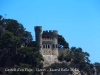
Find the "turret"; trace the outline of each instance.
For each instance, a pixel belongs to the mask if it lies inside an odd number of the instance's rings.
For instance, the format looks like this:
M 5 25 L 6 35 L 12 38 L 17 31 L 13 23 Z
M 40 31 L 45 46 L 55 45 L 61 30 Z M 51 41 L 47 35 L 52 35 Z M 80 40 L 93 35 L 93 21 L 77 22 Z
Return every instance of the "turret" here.
M 57 30 L 53 30 L 52 35 L 52 39 L 53 39 L 52 43 L 52 47 L 53 51 L 52 53 L 53 55 L 57 55 L 58 57 L 58 31 Z
M 36 46 L 38 50 L 41 50 L 42 46 L 42 33 L 41 35 L 42 30 L 42 26 L 35 26 L 34 29 L 35 30 L 35 34 Z
M 52 34 L 52 38 L 53 40 L 52 44 L 56 45 L 55 46 L 54 48 L 58 48 L 56 46 L 58 43 L 58 31 L 57 30 L 53 30 Z

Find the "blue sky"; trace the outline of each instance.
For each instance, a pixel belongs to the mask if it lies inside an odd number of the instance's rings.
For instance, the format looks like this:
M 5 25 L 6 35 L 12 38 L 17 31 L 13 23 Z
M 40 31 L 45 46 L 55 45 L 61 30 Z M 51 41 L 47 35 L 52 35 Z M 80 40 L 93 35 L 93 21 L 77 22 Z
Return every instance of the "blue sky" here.
M 74 46 L 77 47 L 81 47 L 82 49 L 90 54 L 90 59 L 92 63 L 96 62 L 100 62 L 100 58 L 99 60 L 100 54 L 100 0 L 0 0 L 0 15 L 1 15 L 5 18 L 7 18 L 16 19 L 18 22 L 23 24 L 26 29 L 27 30 L 31 32 L 34 37 L 34 26 L 38 25 L 43 26 L 43 30 L 58 30 L 59 34 L 63 36 L 69 44 L 70 47 Z M 4 15 L 7 14 L 6 16 Z

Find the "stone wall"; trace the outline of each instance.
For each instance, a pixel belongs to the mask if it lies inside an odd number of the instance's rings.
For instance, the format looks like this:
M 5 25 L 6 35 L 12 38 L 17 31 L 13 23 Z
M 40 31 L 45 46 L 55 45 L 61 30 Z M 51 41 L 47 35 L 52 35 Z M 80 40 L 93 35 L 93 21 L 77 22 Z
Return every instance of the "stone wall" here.
M 57 40 L 58 36 L 57 38 L 58 32 L 57 30 L 51 30 L 47 31 L 49 30 L 43 31 L 43 34 L 42 31 L 42 26 L 35 26 L 34 30 L 35 29 L 36 42 L 37 48 L 40 52 L 42 55 L 44 59 L 44 63 L 43 61 L 45 67 L 45 65 L 49 65 L 48 66 L 51 64 L 58 61 L 58 54 L 59 56 L 58 52 L 58 47 L 57 46 L 58 42 L 58 38 Z
M 70 51 L 69 49 L 58 49 L 58 54 L 61 54 L 68 55 Z
M 44 67 L 49 66 L 54 63 L 57 62 L 58 62 L 57 56 L 55 55 L 43 55 L 44 61 L 43 63 Z

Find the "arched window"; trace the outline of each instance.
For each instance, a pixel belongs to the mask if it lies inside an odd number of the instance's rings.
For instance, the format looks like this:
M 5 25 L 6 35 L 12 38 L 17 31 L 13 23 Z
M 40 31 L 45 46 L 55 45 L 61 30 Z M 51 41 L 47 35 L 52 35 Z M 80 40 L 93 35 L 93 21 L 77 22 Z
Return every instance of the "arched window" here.
M 43 45 L 43 48 L 45 48 L 45 45 Z
M 58 45 L 56 43 L 56 48 L 58 48 Z
M 50 45 L 48 45 L 48 48 L 50 48 Z
M 52 47 L 55 48 L 55 45 L 53 43 Z

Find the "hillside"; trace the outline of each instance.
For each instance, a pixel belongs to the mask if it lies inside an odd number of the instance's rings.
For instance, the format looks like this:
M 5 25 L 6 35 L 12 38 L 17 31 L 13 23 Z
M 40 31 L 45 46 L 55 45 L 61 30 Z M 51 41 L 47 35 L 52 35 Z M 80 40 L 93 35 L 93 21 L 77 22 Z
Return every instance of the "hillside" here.
M 17 21 L 13 19 L 4 19 L 1 15 L 0 18 L 0 67 L 3 68 L 5 67 L 10 68 L 18 68 L 16 69 L 20 68 L 19 71 L 9 71 L 9 69 L 7 73 L 10 75 L 41 75 L 42 72 L 45 74 L 43 75 L 73 75 L 71 74 L 77 75 L 75 71 L 73 71 L 71 70 L 76 68 L 79 74 L 82 75 L 100 75 L 100 62 L 90 63 L 89 56 L 91 55 L 87 52 L 83 52 L 82 48 L 81 47 L 79 48 L 73 47 L 69 48 L 69 44 L 68 43 L 64 38 L 63 36 L 58 34 L 58 44 L 63 45 L 63 48 L 59 48 L 59 55 L 58 57 L 59 63 L 55 63 L 50 66 L 46 67 L 43 67 L 43 65 L 42 61 L 44 61 L 42 56 L 36 48 L 35 40 L 34 42 L 32 37 L 31 32 L 27 31 L 22 24 Z M 51 69 L 49 68 L 53 69 L 57 69 L 54 71 L 46 71 L 43 72 L 43 69 L 45 70 Z M 65 71 L 62 70 L 61 72 L 61 68 L 65 68 L 69 70 L 70 71 L 65 70 Z M 42 70 L 37 71 L 37 68 L 42 69 Z M 22 70 L 26 68 L 27 68 L 26 71 Z M 4 74 L 2 73 L 4 72 L 0 71 L 1 74 Z M 56 70 L 59 69 L 60 69 L 60 71 Z

